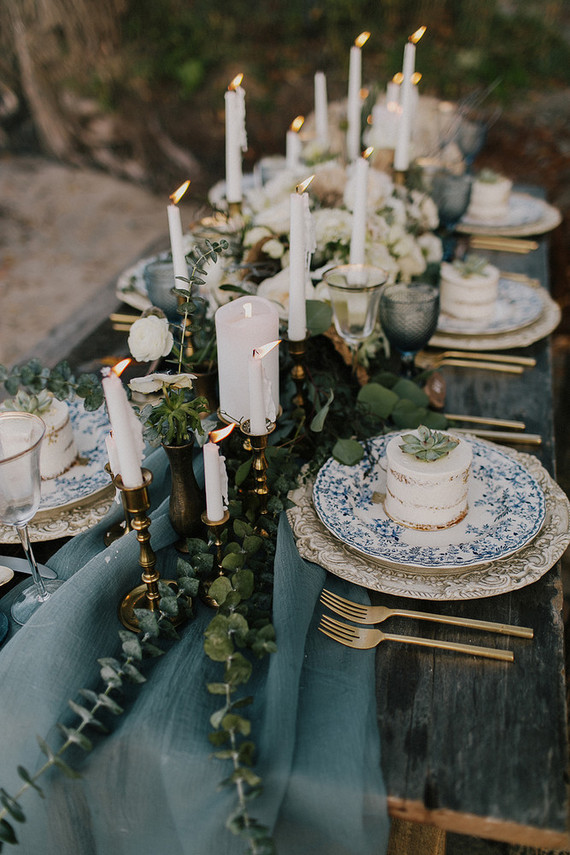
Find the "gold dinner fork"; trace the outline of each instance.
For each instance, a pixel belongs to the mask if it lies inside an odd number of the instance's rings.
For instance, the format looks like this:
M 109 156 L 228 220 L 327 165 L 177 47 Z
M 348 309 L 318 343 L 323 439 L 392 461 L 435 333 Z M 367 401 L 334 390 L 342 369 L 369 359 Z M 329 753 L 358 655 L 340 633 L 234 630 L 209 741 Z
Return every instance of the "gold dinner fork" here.
M 514 662 L 514 655 L 512 651 L 444 641 L 413 636 L 407 636 L 381 632 L 381 630 L 349 626 L 326 616 L 322 616 L 318 629 L 330 638 L 348 647 L 359 649 L 370 649 L 385 641 L 395 641 L 430 647 L 507 661 Z
M 320 599 L 322 603 L 339 615 L 356 623 L 367 624 L 373 624 L 380 623 L 392 616 L 400 616 L 414 618 L 452 625 L 526 638 L 533 638 L 534 633 L 532 628 L 518 626 L 475 619 L 470 619 L 426 612 L 359 604 L 339 596 L 323 588 Z

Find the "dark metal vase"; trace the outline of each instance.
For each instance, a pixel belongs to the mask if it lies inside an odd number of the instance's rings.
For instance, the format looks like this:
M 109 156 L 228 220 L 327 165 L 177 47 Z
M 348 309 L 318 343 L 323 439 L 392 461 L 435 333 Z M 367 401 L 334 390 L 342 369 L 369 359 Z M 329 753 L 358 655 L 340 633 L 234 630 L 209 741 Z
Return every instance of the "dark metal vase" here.
M 194 442 L 179 446 L 163 445 L 170 464 L 171 474 L 171 488 L 169 508 L 170 521 L 175 531 L 183 538 L 194 537 L 203 535 L 203 524 L 201 520 L 201 515 L 205 508 L 205 497 L 196 480 L 192 466 Z

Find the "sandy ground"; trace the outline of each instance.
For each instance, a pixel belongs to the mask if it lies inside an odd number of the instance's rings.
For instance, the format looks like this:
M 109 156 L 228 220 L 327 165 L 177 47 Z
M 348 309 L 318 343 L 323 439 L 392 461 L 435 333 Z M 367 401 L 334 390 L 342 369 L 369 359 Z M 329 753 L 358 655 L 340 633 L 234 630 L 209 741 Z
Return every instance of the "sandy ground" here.
M 154 247 L 168 245 L 167 199 L 159 198 L 140 188 L 96 171 L 78 170 L 38 157 L 13 157 L 6 155 L 0 158 L 0 363 L 10 366 L 34 354 L 46 364 L 51 364 L 50 341 L 64 329 L 71 345 L 96 325 L 116 307 L 115 284 L 118 274 Z M 192 220 L 192 205 L 180 205 L 184 225 Z

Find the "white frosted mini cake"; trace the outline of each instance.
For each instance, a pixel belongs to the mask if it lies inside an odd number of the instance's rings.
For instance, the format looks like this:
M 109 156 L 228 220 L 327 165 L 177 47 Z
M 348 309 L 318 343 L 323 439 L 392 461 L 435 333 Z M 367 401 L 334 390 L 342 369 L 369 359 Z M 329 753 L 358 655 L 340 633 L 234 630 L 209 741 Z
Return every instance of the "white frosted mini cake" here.
M 440 311 L 445 315 L 462 320 L 478 322 L 488 321 L 493 318 L 497 299 L 500 274 L 498 269 L 481 258 L 469 255 L 464 262 L 457 261 L 452 263 L 442 262 L 440 269 Z
M 467 514 L 469 478 L 472 460 L 472 448 L 468 441 L 460 437 L 429 430 L 421 425 L 416 431 L 393 438 L 386 447 L 387 467 L 386 495 L 384 505 L 385 512 L 395 522 L 414 529 L 429 530 L 445 529 L 460 522 Z M 418 458 L 413 452 L 414 448 L 419 455 L 426 454 L 426 459 Z M 412 453 L 408 453 L 404 448 L 410 448 Z
M 513 181 L 490 170 L 482 170 L 472 184 L 470 200 L 465 218 L 483 223 L 497 223 L 504 222 L 507 218 Z
M 40 452 L 40 472 L 42 480 L 49 480 L 62 474 L 72 466 L 76 459 L 78 453 L 73 433 L 68 404 L 64 401 L 60 401 L 54 397 L 48 409 L 39 413 L 46 426 L 46 430 Z

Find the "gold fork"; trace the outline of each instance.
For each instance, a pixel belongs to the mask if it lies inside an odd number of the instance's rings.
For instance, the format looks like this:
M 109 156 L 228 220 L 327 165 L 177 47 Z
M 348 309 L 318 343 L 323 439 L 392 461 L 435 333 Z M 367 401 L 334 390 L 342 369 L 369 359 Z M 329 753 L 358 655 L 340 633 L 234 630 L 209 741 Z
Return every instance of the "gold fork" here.
M 527 638 L 533 638 L 534 633 L 532 628 L 511 625 L 481 620 L 464 618 L 411 610 L 359 604 L 339 596 L 323 588 L 320 599 L 322 603 L 341 616 L 356 623 L 367 624 L 373 624 L 380 623 L 392 616 L 400 616 L 432 621 L 450 625 L 459 626 Z
M 332 639 L 348 647 L 359 649 L 370 649 L 385 641 L 395 641 L 442 649 L 479 656 L 513 662 L 515 656 L 511 650 L 497 649 L 459 643 L 443 641 L 412 636 L 397 635 L 389 633 L 383 633 L 379 630 L 349 626 L 326 616 L 322 616 L 318 629 Z

